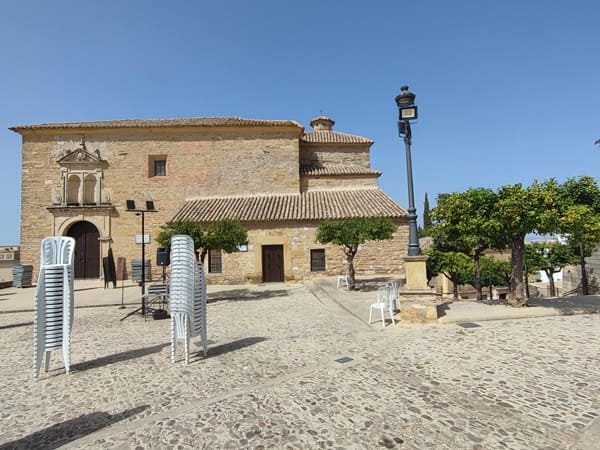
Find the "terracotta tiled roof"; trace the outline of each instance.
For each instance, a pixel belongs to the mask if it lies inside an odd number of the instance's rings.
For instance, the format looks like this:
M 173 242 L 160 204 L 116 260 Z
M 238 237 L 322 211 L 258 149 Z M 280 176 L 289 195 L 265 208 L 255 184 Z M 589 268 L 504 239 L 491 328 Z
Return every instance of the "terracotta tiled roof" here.
M 206 117 L 202 118 L 185 118 L 163 119 L 132 119 L 86 122 L 48 123 L 33 125 L 22 125 L 9 128 L 16 132 L 24 131 L 26 130 L 75 128 L 79 129 L 102 128 L 145 128 L 168 127 L 262 127 L 288 126 L 297 127 L 303 129 L 302 125 L 295 121 L 289 120 L 273 120 L 253 119 L 234 117 Z
M 365 144 L 372 144 L 374 141 L 365 137 L 329 130 L 321 130 L 317 131 L 313 131 L 307 132 L 301 137 L 301 141 L 308 143 L 322 143 Z
M 371 168 L 367 168 L 355 165 L 328 164 L 324 165 L 304 165 L 300 166 L 300 175 L 305 176 L 339 175 L 373 175 L 380 176 L 382 172 Z
M 330 220 L 372 216 L 401 217 L 407 216 L 407 212 L 384 192 L 376 188 L 367 189 L 318 191 L 310 191 L 299 194 L 289 194 L 236 197 L 204 198 L 188 200 L 173 217 L 171 221 L 186 220 L 193 220 L 197 222 L 212 222 L 226 218 L 243 222 L 266 221 L 319 220 Z

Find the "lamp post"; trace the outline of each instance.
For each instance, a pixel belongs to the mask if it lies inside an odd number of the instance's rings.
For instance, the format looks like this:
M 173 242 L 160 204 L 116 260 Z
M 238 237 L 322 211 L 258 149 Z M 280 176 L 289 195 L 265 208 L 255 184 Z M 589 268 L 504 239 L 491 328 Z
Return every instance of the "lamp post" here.
M 127 212 L 134 212 L 137 216 L 141 216 L 142 240 L 141 238 L 142 252 L 141 279 L 140 283 L 141 289 L 141 312 L 144 317 L 146 312 L 145 303 L 145 219 L 144 214 L 146 213 L 159 212 L 155 209 L 153 201 L 146 201 L 146 209 L 137 209 L 134 200 L 126 200 Z
M 408 256 L 417 256 L 421 255 L 418 238 L 417 221 L 416 209 L 414 202 L 414 195 L 412 166 L 411 151 L 412 137 L 410 121 L 418 118 L 417 106 L 414 104 L 415 94 L 409 91 L 407 86 L 402 86 L 400 94 L 396 96 L 395 100 L 397 104 L 399 112 L 398 127 L 399 134 L 404 140 L 406 152 L 407 177 L 408 183 L 408 194 L 409 206 L 408 211 L 409 235 Z

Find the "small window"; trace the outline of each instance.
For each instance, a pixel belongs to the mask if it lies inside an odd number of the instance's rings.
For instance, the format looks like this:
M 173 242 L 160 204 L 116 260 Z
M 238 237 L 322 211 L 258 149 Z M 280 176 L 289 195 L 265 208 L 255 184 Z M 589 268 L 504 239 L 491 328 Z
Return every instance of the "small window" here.
M 167 175 L 166 171 L 167 167 L 167 155 L 150 155 L 148 158 L 148 177 L 158 177 L 162 176 L 163 177 Z
M 166 160 L 154 160 L 154 176 L 166 176 Z
M 325 266 L 325 249 L 310 249 L 310 256 L 311 272 L 325 271 L 326 267 Z
M 208 255 L 208 267 L 209 265 L 208 272 L 211 273 L 222 273 L 222 254 L 220 250 L 209 250 Z

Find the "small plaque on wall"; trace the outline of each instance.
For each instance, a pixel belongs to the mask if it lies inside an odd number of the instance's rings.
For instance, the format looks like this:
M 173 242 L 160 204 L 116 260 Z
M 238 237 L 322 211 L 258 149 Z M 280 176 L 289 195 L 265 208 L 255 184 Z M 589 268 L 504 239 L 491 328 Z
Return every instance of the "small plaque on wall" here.
M 150 242 L 150 235 L 149 233 L 145 233 L 143 236 L 143 243 L 145 244 L 149 244 Z M 142 234 L 136 234 L 135 237 L 135 243 L 138 244 L 142 244 Z

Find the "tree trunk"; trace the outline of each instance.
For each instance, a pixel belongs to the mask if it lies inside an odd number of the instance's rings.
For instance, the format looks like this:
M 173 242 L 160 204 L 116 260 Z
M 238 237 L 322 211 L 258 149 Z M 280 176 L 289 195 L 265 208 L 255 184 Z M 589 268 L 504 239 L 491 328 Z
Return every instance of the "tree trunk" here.
M 554 272 L 551 270 L 545 270 L 545 272 L 548 278 L 549 282 L 549 287 L 550 297 L 555 297 L 556 295 L 555 283 L 554 278 Z
M 356 249 L 347 247 L 344 247 L 345 260 L 344 263 L 345 273 L 348 277 L 348 285 L 349 283 L 348 290 L 355 290 L 355 271 L 353 265 L 353 260 L 356 253 Z
M 482 289 L 480 269 L 480 265 L 481 249 L 475 249 L 474 256 L 474 285 L 476 292 L 476 300 L 479 301 L 482 299 Z
M 453 289 L 453 297 L 454 301 L 458 301 L 459 299 L 459 287 L 458 283 L 456 283 L 450 273 L 447 273 L 442 271 L 441 273 L 452 283 Z
M 201 253 L 200 254 L 200 260 L 202 263 L 204 265 L 206 254 L 207 256 L 208 250 L 207 248 L 203 248 Z
M 510 286 L 510 290 L 508 298 L 508 304 L 515 307 L 522 307 L 527 305 L 527 298 L 525 294 L 524 271 L 523 272 L 524 252 L 525 248 L 524 235 L 520 235 L 514 238 L 511 253 L 512 265 Z

